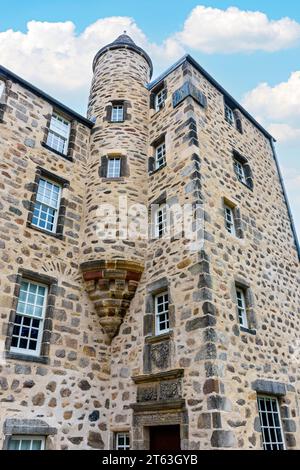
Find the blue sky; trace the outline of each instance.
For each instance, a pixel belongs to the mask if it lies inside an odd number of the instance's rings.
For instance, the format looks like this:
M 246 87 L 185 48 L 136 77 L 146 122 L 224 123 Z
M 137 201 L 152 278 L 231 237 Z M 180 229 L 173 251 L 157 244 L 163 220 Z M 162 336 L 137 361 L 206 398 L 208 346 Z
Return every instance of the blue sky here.
M 268 0 L 197 1 L 191 0 L 98 1 L 54 0 L 50 2 L 9 0 L 1 10 L 0 25 L 0 63 L 42 88 L 78 111 L 85 114 L 91 70 L 91 59 L 99 48 L 126 29 L 136 42 L 148 51 L 154 61 L 154 77 L 184 54 L 188 52 L 261 122 L 278 139 L 277 148 L 297 228 L 300 234 L 300 7 L 300 3 L 293 0 L 283 2 Z

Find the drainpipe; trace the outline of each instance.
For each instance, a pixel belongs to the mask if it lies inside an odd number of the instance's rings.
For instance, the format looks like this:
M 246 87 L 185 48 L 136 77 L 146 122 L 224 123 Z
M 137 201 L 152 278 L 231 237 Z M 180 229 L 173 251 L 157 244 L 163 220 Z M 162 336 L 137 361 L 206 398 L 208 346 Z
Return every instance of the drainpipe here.
M 298 255 L 298 259 L 300 262 L 300 246 L 296 229 L 291 209 L 289 202 L 288 197 L 282 175 L 277 155 L 274 144 L 275 140 L 271 137 L 270 141 L 276 166 L 280 182 L 285 200 L 291 225 L 291 227 L 293 234 Z

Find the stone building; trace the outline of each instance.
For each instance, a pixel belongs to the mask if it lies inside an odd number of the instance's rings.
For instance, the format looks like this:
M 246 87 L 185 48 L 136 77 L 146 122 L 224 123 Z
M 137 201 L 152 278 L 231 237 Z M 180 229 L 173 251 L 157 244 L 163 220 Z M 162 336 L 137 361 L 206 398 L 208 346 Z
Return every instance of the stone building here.
M 148 55 L 124 34 L 98 52 L 93 63 L 94 72 L 86 119 L 1 66 L 0 70 L 0 138 L 1 160 L 0 289 L 1 349 L 0 376 L 0 447 L 6 449 L 215 449 L 300 449 L 299 370 L 300 327 L 299 318 L 299 247 L 271 136 L 190 55 L 185 56 L 152 83 L 152 63 Z M 191 207 L 190 222 L 196 237 L 191 241 L 184 233 L 168 233 L 177 218 L 175 208 Z M 128 207 L 129 221 L 143 220 L 137 236 L 129 236 L 122 204 Z M 108 204 L 116 208 L 117 230 L 103 209 Z

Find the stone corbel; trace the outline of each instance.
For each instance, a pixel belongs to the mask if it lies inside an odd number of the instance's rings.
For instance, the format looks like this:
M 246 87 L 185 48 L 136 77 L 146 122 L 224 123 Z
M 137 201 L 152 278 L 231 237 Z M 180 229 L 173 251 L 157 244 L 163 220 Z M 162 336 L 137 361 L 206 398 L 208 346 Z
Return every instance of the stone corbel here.
M 143 271 L 144 265 L 136 261 L 118 260 L 97 260 L 95 261 L 89 261 L 81 264 L 81 268 L 86 287 L 89 297 L 93 302 L 98 315 L 100 319 L 100 323 L 106 333 L 111 340 L 118 332 L 120 326 L 133 298 Z

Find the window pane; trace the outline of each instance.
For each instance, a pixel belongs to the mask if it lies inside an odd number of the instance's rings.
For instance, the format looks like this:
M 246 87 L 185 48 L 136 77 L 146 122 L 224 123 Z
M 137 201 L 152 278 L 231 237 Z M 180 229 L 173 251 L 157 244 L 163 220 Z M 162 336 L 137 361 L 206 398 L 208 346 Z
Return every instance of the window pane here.
M 272 397 L 258 397 L 257 401 L 258 403 L 259 414 L 263 439 L 263 446 L 265 450 L 280 450 L 284 449 L 283 437 L 280 420 L 279 409 L 277 399 Z

